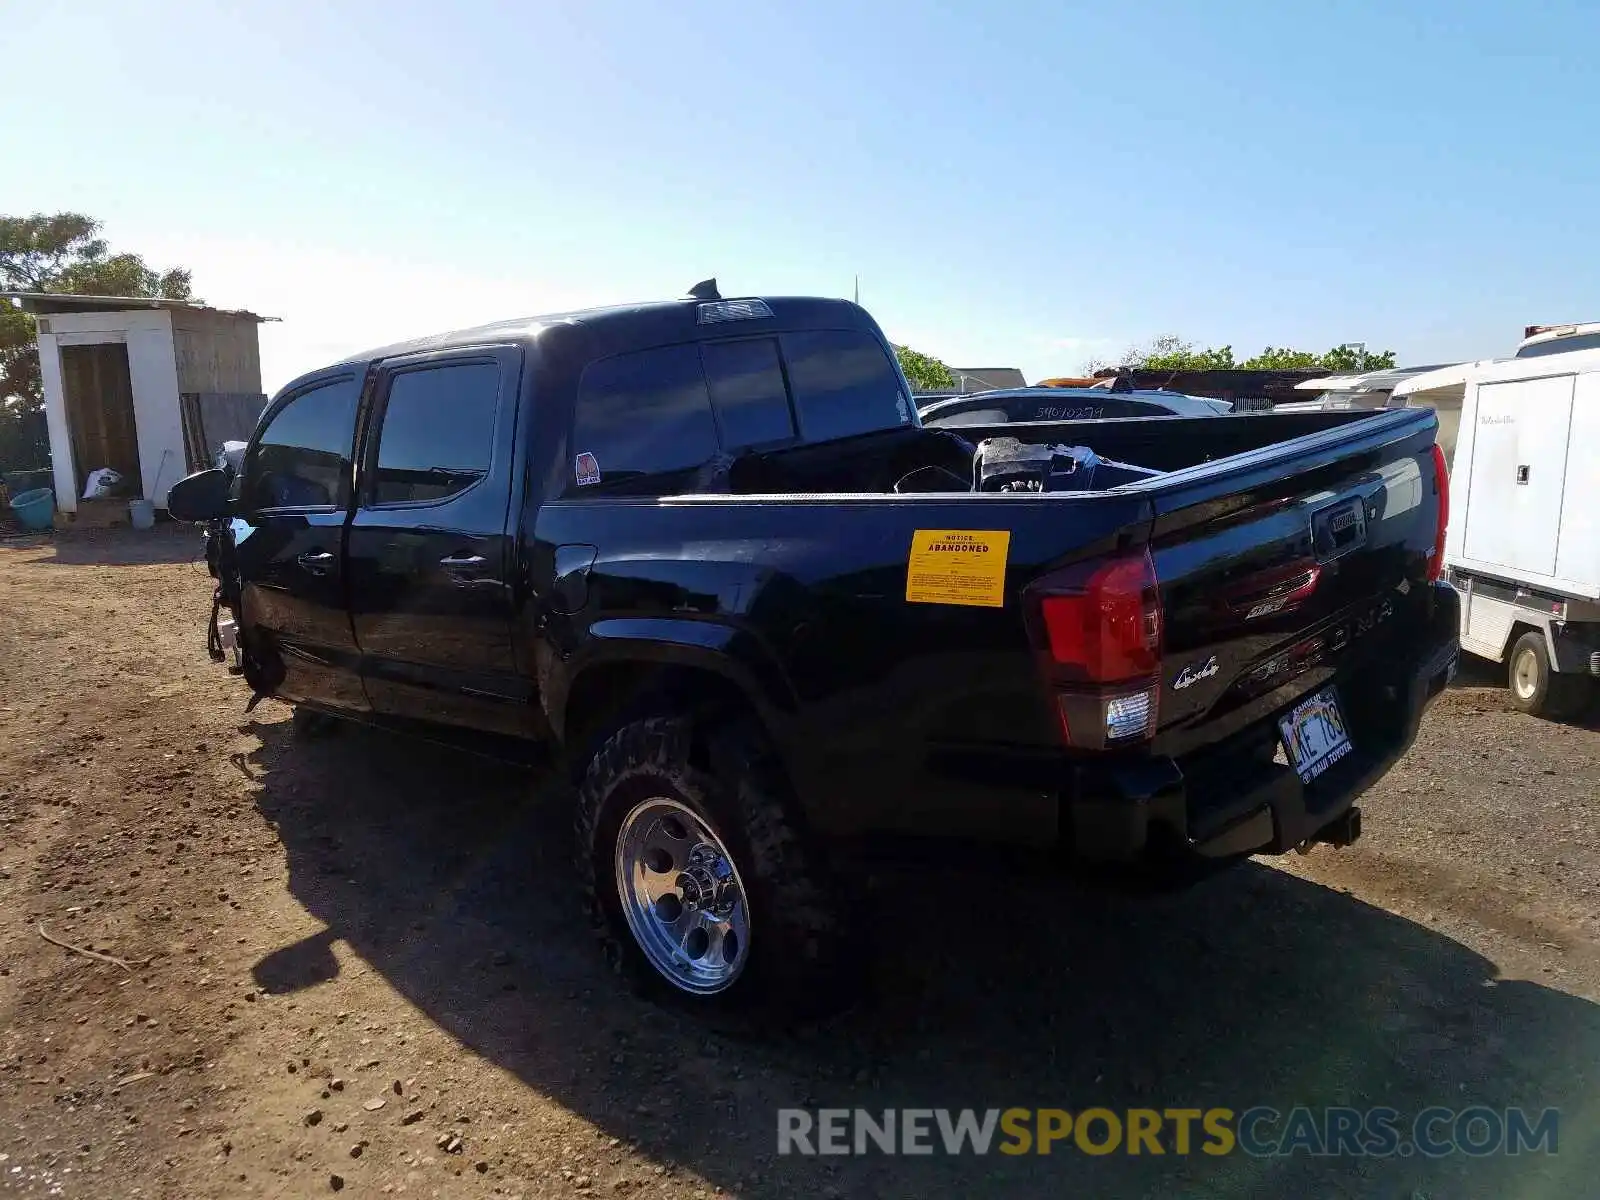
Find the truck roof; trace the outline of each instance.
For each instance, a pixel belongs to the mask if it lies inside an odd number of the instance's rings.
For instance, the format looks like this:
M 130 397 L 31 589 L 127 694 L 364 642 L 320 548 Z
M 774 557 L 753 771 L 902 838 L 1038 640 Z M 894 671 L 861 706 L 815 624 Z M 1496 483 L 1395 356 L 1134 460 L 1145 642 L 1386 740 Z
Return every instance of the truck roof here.
M 1572 349 L 1592 349 L 1600 338 L 1600 321 L 1559 325 L 1528 326 L 1515 354 L 1517 358 L 1536 357 L 1548 354 L 1567 352 L 1567 348 L 1557 344 L 1569 341 L 1573 342 Z
M 547 329 L 558 326 L 581 327 L 590 335 L 592 357 L 601 357 L 630 350 L 718 336 L 755 335 L 768 328 L 787 330 L 803 328 L 862 329 L 877 333 L 876 325 L 865 311 L 848 300 L 811 297 L 732 297 L 713 300 L 686 299 L 603 306 L 500 321 L 390 344 L 350 356 L 336 365 L 364 364 L 377 359 L 486 344 L 491 342 L 534 341 Z M 712 320 L 702 321 L 702 308 L 717 314 Z M 749 316 L 731 315 L 744 311 L 743 305 L 754 311 Z M 763 304 L 768 313 L 758 312 Z

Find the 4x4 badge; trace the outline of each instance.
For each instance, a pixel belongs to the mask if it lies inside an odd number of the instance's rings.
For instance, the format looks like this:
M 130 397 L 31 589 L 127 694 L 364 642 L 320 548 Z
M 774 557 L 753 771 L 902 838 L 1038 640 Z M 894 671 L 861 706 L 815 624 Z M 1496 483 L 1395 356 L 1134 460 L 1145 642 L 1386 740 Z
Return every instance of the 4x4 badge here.
M 1173 682 L 1173 690 L 1182 690 L 1201 680 L 1216 675 L 1220 669 L 1217 657 L 1213 655 L 1202 663 L 1187 665 L 1181 669 Z

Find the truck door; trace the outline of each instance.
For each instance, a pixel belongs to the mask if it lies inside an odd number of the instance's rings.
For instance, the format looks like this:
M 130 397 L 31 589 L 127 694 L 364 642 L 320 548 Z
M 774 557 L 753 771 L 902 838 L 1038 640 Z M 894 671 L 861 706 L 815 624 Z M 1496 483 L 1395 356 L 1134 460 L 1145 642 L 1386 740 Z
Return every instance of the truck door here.
M 344 549 L 351 488 L 353 447 L 361 377 L 353 373 L 313 381 L 272 406 L 244 461 L 240 495 L 242 519 L 235 523 L 243 624 L 252 655 L 261 663 L 268 688 L 283 698 L 357 713 L 369 708 L 359 675 L 358 655 L 345 603 Z
M 362 450 L 356 510 L 351 523 L 348 552 L 351 613 L 367 691 L 376 712 L 517 734 L 532 732 L 531 689 L 517 671 L 512 648 L 513 542 L 510 510 L 521 350 L 504 347 L 409 356 L 386 363 L 379 375 Z

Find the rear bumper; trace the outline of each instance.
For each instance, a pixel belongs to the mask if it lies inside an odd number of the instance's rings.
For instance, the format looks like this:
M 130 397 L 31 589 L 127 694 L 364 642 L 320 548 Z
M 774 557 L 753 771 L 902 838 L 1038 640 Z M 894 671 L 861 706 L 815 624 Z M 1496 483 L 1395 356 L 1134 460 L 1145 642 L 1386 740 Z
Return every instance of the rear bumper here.
M 1424 710 L 1453 678 L 1459 656 L 1459 602 L 1452 588 L 1436 586 L 1428 624 L 1405 658 L 1371 663 L 1332 680 L 1352 734 L 1353 751 L 1308 785 L 1291 768 L 1272 761 L 1278 712 L 1224 745 L 1184 763 L 1168 758 L 1144 759 L 1082 772 L 1062 798 L 1062 822 L 1074 858 L 1089 862 L 1205 865 L 1256 853 L 1282 853 L 1333 829 L 1348 835 L 1346 816 L 1357 798 L 1382 777 L 1413 742 Z

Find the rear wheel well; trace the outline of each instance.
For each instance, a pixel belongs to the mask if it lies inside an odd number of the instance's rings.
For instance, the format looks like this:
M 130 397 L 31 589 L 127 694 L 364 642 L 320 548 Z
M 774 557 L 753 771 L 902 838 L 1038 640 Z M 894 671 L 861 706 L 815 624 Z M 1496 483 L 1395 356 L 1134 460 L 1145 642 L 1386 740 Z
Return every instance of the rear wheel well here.
M 707 668 L 645 662 L 622 662 L 594 666 L 583 672 L 573 684 L 564 709 L 563 738 L 569 769 L 575 782 L 580 780 L 596 750 L 619 726 L 647 715 L 681 715 L 695 717 L 690 763 L 705 770 L 710 765 L 706 733 L 718 715 L 751 710 L 751 700 L 735 682 Z
M 1550 645 L 1548 631 L 1538 624 L 1521 619 L 1513 621 L 1506 637 L 1502 652 L 1502 662 L 1508 663 L 1516 645 L 1525 634 L 1531 633 L 1538 634 L 1544 644 L 1547 657 L 1550 657 Z

